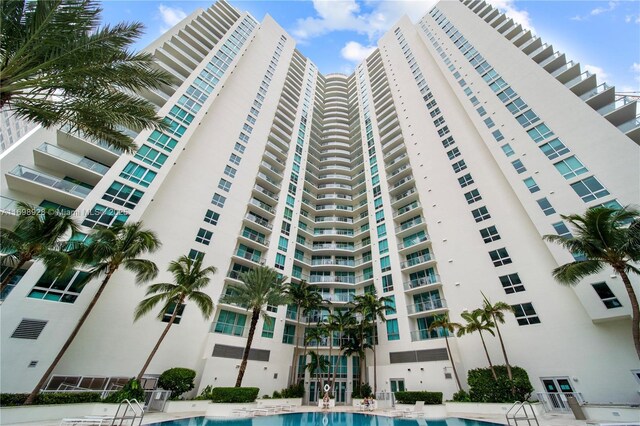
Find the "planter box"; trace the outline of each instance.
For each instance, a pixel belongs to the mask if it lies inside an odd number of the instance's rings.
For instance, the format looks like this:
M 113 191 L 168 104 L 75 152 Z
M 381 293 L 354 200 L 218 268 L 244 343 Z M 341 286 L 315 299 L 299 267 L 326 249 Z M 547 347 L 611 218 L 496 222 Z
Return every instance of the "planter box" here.
M 640 409 L 637 407 L 624 406 L 606 405 L 590 405 L 589 404 L 581 406 L 586 416 L 590 420 L 595 420 L 604 421 L 612 423 L 630 423 L 639 424 L 638 420 L 640 417 Z
M 266 406 L 281 405 L 287 404 L 288 405 L 298 406 L 302 406 L 302 398 L 276 398 L 274 399 L 257 399 L 256 402 L 258 407 Z
M 425 414 L 425 418 L 434 419 L 441 419 L 449 416 L 446 406 L 443 404 L 438 405 L 424 405 L 423 411 Z M 395 410 L 400 410 L 413 412 L 414 410 L 415 404 L 395 404 Z
M 209 403 L 206 410 L 205 415 L 207 417 L 237 417 L 237 415 L 232 415 L 232 411 L 239 409 L 254 409 L 258 407 L 257 403 Z
M 37 405 L 27 406 L 5 407 L 0 408 L 0 416 L 3 425 L 15 423 L 38 422 L 54 420 L 59 420 L 63 418 L 74 418 L 88 416 L 107 416 L 115 414 L 119 404 L 89 403 L 76 403 L 74 404 Z
M 210 400 L 187 400 L 183 401 L 166 401 L 163 412 L 168 413 L 191 412 L 206 412 L 208 407 L 211 402 Z

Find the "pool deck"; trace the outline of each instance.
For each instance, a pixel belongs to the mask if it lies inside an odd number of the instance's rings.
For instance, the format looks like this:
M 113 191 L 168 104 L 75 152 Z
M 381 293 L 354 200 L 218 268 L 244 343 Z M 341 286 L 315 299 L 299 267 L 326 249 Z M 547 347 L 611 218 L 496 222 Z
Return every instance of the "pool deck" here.
M 142 424 L 144 425 L 166 421 L 194 417 L 204 416 L 205 412 L 200 411 L 192 412 L 169 413 L 155 412 L 145 414 Z M 588 422 L 576 420 L 570 415 L 557 415 L 547 414 L 538 418 L 539 426 L 586 426 Z M 352 407 L 337 407 L 328 411 L 311 406 L 303 406 L 294 408 L 293 412 L 357 412 L 368 415 L 376 415 L 388 417 L 388 413 L 383 410 L 379 410 L 363 413 Z M 492 415 L 461 415 L 456 417 L 466 418 L 474 420 L 487 421 L 506 425 L 505 416 Z M 48 421 L 19 423 L 12 423 L 16 426 L 59 426 L 61 419 Z M 10 424 L 3 424 L 3 426 L 9 426 Z M 284 415 L 289 413 L 280 413 Z

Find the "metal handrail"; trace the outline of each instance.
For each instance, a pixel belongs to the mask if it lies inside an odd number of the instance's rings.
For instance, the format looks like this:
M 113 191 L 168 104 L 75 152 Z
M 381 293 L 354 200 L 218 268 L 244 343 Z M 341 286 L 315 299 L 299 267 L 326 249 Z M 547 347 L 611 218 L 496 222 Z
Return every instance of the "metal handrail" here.
M 507 425 L 511 426 L 511 420 L 515 421 L 512 425 L 517 426 L 519 420 L 526 420 L 528 426 L 534 425 L 539 426 L 539 423 L 535 411 L 532 406 L 528 401 L 523 401 L 521 402 L 515 402 L 509 409 L 506 414 Z M 528 415 L 527 408 L 527 404 L 531 411 L 532 417 Z M 519 417 L 518 414 L 522 410 L 523 416 Z

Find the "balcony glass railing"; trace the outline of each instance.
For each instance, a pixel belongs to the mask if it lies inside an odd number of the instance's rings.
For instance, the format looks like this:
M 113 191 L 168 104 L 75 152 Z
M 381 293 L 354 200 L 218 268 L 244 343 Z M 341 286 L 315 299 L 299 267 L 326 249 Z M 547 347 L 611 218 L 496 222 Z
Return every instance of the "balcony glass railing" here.
M 418 278 L 407 281 L 403 283 L 405 290 L 409 290 L 435 284 L 440 282 L 440 278 L 438 274 L 433 274 L 435 275 L 431 275 L 424 277 Z
M 425 235 L 420 235 L 420 236 L 404 242 L 399 245 L 399 249 L 405 249 L 416 245 L 429 240 L 429 235 L 427 234 L 423 234 Z
M 613 102 L 597 110 L 601 115 L 605 115 L 632 102 L 636 102 L 635 98 L 629 96 L 625 96 L 620 98 Z
M 400 232 L 410 228 L 416 225 L 424 223 L 424 221 L 422 217 L 418 217 L 416 218 L 411 220 L 407 222 L 402 223 L 402 224 L 397 226 L 396 228 L 396 232 Z
M 224 334 L 234 336 L 242 337 L 246 337 L 248 331 L 248 327 L 227 323 L 218 322 L 214 322 L 211 326 L 210 332 Z
M 235 256 L 257 263 L 261 263 L 262 261 L 261 255 L 257 253 L 241 249 L 237 249 Z
M 401 262 L 401 268 L 406 268 L 410 267 L 431 261 L 432 259 L 431 255 L 430 254 L 426 254 L 426 255 L 417 256 L 403 262 Z
M 84 186 L 67 181 L 20 165 L 12 170 L 9 174 L 15 176 L 29 180 L 39 184 L 53 188 L 70 194 L 79 197 L 84 198 L 91 192 L 92 188 L 88 188 Z
M 587 92 L 580 96 L 581 99 L 586 101 L 599 94 L 607 90 L 612 88 L 614 86 L 611 86 L 606 83 L 602 83 L 595 88 Z
M 409 314 L 419 313 L 432 311 L 434 310 L 443 309 L 447 307 L 445 299 L 435 299 L 433 300 L 429 300 L 421 302 L 414 304 L 408 305 L 407 308 Z
M 430 331 L 426 329 L 418 330 L 411 331 L 411 341 L 419 341 L 436 339 L 445 337 L 448 333 L 442 327 Z
M 262 218 L 256 216 L 250 213 L 245 214 L 245 218 L 249 220 L 266 228 L 271 229 L 272 225 L 266 220 Z
M 109 170 L 108 166 L 101 164 L 90 159 L 64 150 L 56 146 L 44 143 L 35 150 L 41 152 L 42 152 L 65 161 L 79 166 L 97 173 L 103 175 Z
M 247 232 L 243 232 L 242 235 L 243 237 L 256 242 L 263 245 L 267 245 L 267 242 L 265 238 L 253 233 Z
M 620 131 L 624 133 L 626 133 L 639 127 L 640 127 L 640 116 L 639 116 L 618 126 L 617 126 Z

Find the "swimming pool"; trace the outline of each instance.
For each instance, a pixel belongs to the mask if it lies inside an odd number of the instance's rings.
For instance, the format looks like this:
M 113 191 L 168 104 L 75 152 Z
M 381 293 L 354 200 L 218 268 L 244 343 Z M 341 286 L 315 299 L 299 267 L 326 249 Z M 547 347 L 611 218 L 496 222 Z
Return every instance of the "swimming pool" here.
M 457 418 L 435 419 L 437 420 L 391 418 L 387 417 L 365 414 L 342 412 L 323 413 L 319 412 L 311 412 L 307 413 L 298 413 L 284 414 L 251 418 L 225 419 L 214 419 L 202 417 L 198 417 L 155 423 L 154 426 L 503 426 L 502 424 L 464 419 Z

